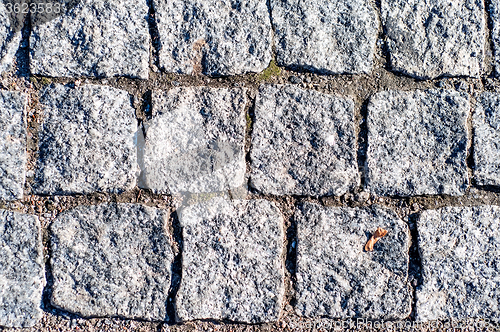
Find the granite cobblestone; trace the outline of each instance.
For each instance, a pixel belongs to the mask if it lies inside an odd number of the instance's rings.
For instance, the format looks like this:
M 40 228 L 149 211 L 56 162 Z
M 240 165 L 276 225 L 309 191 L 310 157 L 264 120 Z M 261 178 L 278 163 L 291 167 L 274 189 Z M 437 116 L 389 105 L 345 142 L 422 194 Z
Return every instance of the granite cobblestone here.
M 447 207 L 436 210 L 424 211 L 419 217 L 417 224 L 419 232 L 418 238 L 423 270 L 423 285 L 417 289 L 417 320 L 424 321 L 442 319 L 454 319 L 459 320 L 475 317 L 479 317 L 493 321 L 500 322 L 500 312 L 498 306 L 500 295 L 499 291 L 500 273 L 498 269 L 499 249 L 499 233 L 500 211 L 499 206 L 476 206 L 472 207 Z
M 56 77 L 104 77 L 123 76 L 135 78 L 147 79 L 149 74 L 149 51 L 150 37 L 147 19 L 148 9 L 145 1 L 123 0 L 91 0 L 89 1 L 76 1 L 74 6 L 64 15 L 59 16 L 43 24 L 33 25 L 33 30 L 30 36 L 30 69 L 32 74 Z
M 36 193 L 52 195 L 59 194 L 85 194 L 95 192 L 121 192 L 132 189 L 136 184 L 136 179 L 139 169 L 137 162 L 137 122 L 129 94 L 125 91 L 106 86 L 94 85 L 85 85 L 74 88 L 58 84 L 47 87 L 42 93 L 40 101 L 44 116 L 39 136 L 39 155 L 34 189 Z
M 23 198 L 23 192 L 25 181 L 27 155 L 26 150 L 27 129 L 26 128 L 26 112 L 27 96 L 21 92 L 0 91 L 0 189 L 0 199 L 7 200 L 15 200 Z
M 60 214 L 51 225 L 51 247 L 52 252 L 51 263 L 54 282 L 50 301 L 54 306 L 77 314 L 83 317 L 119 317 L 149 320 L 167 320 L 166 306 L 171 280 L 170 268 L 174 257 L 167 225 L 169 215 L 168 211 L 134 204 L 103 204 L 94 206 L 81 206 Z
M 0 326 L 19 327 L 27 327 L 35 325 L 42 316 L 42 293 L 45 282 L 41 227 L 39 219 L 35 216 L 0 209 Z

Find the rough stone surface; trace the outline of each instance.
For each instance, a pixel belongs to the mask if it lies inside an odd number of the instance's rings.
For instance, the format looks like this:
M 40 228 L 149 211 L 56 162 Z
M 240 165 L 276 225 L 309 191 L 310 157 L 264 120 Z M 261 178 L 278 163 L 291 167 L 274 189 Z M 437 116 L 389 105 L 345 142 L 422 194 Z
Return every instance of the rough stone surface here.
M 5 4 L 7 2 L 1 1 L 0 4 L 0 74 L 6 71 L 10 70 L 16 53 L 19 48 L 21 37 L 21 32 L 13 26 L 6 9 Z
M 478 77 L 483 69 L 485 34 L 484 1 L 473 0 L 382 0 L 382 20 L 385 28 L 392 69 L 417 78 L 430 79 L 442 76 L 469 76 Z
M 148 15 L 148 7 L 146 1 L 124 0 L 89 0 L 80 2 L 67 13 L 38 26 L 33 26 L 30 38 L 30 69 L 33 74 L 56 77 L 72 77 L 89 76 L 102 77 L 123 76 L 147 79 L 149 71 L 149 59 L 150 37 L 147 19 Z
M 366 187 L 369 191 L 378 195 L 401 196 L 437 194 L 463 195 L 469 183 L 466 164 L 468 135 L 467 130 L 467 120 L 470 108 L 468 95 L 449 90 L 436 90 L 420 91 L 387 91 L 379 93 L 372 97 L 368 106 L 368 139 Z
M 437 210 L 429 210 L 422 212 L 417 223 L 419 237 L 418 242 L 422 266 L 423 284 L 417 291 L 417 320 L 424 321 L 443 319 L 453 319 L 460 320 L 470 318 L 482 318 L 500 322 L 500 312 L 499 308 L 500 298 L 500 208 L 495 206 L 478 206 L 474 207 L 447 207 Z
M 182 278 L 180 288 L 177 294 L 177 314 L 181 321 L 200 319 L 224 319 L 238 322 L 255 323 L 274 321 L 279 317 L 284 290 L 283 244 L 284 234 L 282 227 L 283 219 L 277 207 L 267 200 L 229 201 L 222 198 L 215 198 L 209 201 L 190 206 L 183 210 L 180 216 L 180 223 L 183 228 L 183 241 Z
M 473 119 L 474 129 L 474 160 L 475 164 L 474 177 L 477 184 L 482 185 L 492 185 L 496 186 L 500 185 L 500 146 L 497 145 L 500 140 L 500 94 L 495 93 L 485 92 L 477 100 L 476 107 Z
M 45 284 L 42 239 L 38 217 L 4 210 L 0 209 L 0 326 L 11 327 L 27 327 L 35 325 L 42 316 L 41 306 L 42 302 L 42 292 Z
M 54 281 L 51 303 L 55 306 L 82 316 L 115 316 L 134 319 L 157 320 L 161 321 L 167 318 L 166 306 L 171 277 L 171 266 L 174 257 L 171 247 L 170 236 L 167 230 L 168 212 L 136 204 L 105 204 L 94 206 L 80 206 L 59 215 L 54 221 L 51 228 L 51 237 L 52 253 L 51 262 Z
M 250 72 L 260 72 L 268 66 L 272 57 L 272 30 L 266 0 L 246 0 L 238 1 L 224 0 L 214 1 L 192 0 L 153 0 L 161 46 L 159 53 L 159 59 L 161 67 L 168 72 L 187 74 L 202 74 L 217 76 L 235 75 Z
M 296 211 L 297 229 L 297 299 L 296 310 L 299 315 L 310 317 L 324 317 L 339 318 L 360 317 L 370 319 L 382 319 L 389 320 L 406 318 L 411 312 L 411 289 L 407 283 L 410 237 L 407 225 L 390 210 L 376 206 L 369 208 L 355 208 L 325 207 L 312 203 L 306 203 Z M 388 230 L 388 234 L 376 243 L 373 252 L 364 252 L 364 245 L 378 226 Z
M 22 199 L 25 180 L 26 152 L 26 128 L 25 109 L 27 101 L 26 95 L 20 92 L 0 91 L 0 199 L 5 200 L 11 200 Z
M 106 86 L 86 85 L 76 88 L 59 85 L 53 85 L 44 90 L 40 100 L 44 114 L 44 118 L 39 135 L 39 159 L 35 182 L 35 192 L 42 194 L 64 194 L 89 193 L 97 191 L 117 193 L 134 188 L 139 169 L 137 162 L 137 148 L 136 141 L 137 123 L 134 110 L 131 105 L 131 99 L 127 92 Z
M 378 33 L 378 21 L 374 5 L 368 0 L 341 0 L 337 1 L 323 0 L 271 0 L 272 19 L 276 34 L 277 64 L 288 67 L 304 69 L 326 74 L 348 73 L 353 74 L 369 73 L 372 67 L 375 45 Z
M 251 185 L 265 194 L 284 195 L 309 195 L 313 196 L 332 195 L 341 195 L 359 184 L 359 176 L 356 157 L 357 149 L 354 124 L 354 104 L 352 100 L 340 98 L 310 90 L 303 90 L 290 85 L 264 85 L 259 88 L 255 109 L 255 121 L 252 138 L 251 160 L 252 164 Z
M 189 88 L 174 88 L 167 92 L 153 92 L 153 118 L 145 123 L 146 134 L 141 165 L 143 171 L 139 185 L 159 193 L 203 193 L 223 191 L 243 185 L 246 168 L 244 154 L 246 89 L 237 89 L 193 87 Z

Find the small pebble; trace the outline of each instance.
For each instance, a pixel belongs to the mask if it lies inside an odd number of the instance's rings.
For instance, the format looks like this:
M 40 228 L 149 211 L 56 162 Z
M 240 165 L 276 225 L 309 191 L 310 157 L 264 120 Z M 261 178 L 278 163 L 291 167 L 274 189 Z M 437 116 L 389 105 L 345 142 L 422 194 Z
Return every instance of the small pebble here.
M 444 88 L 446 85 L 444 81 L 439 81 L 435 83 L 436 86 L 440 88 Z
M 299 84 L 303 81 L 298 77 L 296 76 L 293 76 L 289 77 L 289 82 L 293 84 Z
M 370 194 L 367 192 L 364 191 L 357 194 L 357 201 L 361 202 L 365 202 L 370 198 Z
M 468 84 L 464 82 L 458 82 L 455 86 L 457 90 L 462 91 L 467 91 L 468 89 Z

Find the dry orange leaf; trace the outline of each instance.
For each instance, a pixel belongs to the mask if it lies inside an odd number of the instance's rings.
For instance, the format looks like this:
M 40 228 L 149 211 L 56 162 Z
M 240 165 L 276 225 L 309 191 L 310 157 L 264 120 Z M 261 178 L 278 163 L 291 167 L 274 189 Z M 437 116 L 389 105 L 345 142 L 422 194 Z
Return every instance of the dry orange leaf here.
M 368 251 L 373 251 L 374 245 L 378 240 L 385 236 L 388 232 L 388 231 L 382 228 L 378 227 L 366 244 L 365 246 L 365 250 Z

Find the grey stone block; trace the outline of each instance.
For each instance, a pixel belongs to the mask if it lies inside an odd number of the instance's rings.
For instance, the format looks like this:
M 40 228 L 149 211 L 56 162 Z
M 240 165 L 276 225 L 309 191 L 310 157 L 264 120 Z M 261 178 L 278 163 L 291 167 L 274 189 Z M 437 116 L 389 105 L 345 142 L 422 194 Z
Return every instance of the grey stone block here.
M 19 48 L 21 39 L 21 32 L 16 27 L 11 20 L 5 6 L 6 2 L 2 1 L 0 4 L 0 74 L 11 69 L 14 59 L 16 53 Z
M 34 26 L 30 36 L 30 69 L 33 74 L 56 77 L 75 77 L 86 76 L 101 77 L 124 76 L 135 78 L 147 79 L 149 72 L 149 60 L 150 38 L 147 19 L 149 10 L 145 0 L 138 1 L 132 0 L 88 0 L 79 2 L 64 15 L 55 18 L 43 24 Z
M 272 16 L 273 25 L 276 32 L 276 48 L 278 64 L 283 66 L 309 70 L 325 74 L 358 74 L 367 73 L 371 71 L 379 25 L 374 5 L 368 0 L 340 0 L 336 1 L 322 0 L 271 0 Z
M 267 200 L 229 201 L 222 198 L 215 198 L 209 201 L 190 206 L 182 210 L 180 217 L 180 223 L 183 229 L 183 241 L 182 278 L 177 297 L 177 313 L 180 321 L 199 319 L 223 319 L 237 322 L 256 323 L 275 321 L 279 318 L 284 291 L 284 280 L 283 219 L 277 207 Z
M 54 282 L 51 303 L 58 308 L 86 317 L 99 317 L 108 316 L 138 319 L 164 321 L 167 317 L 166 307 L 171 278 L 171 266 L 174 257 L 171 247 L 171 236 L 166 229 L 169 215 L 167 211 L 134 204 L 104 204 L 95 206 L 81 206 L 62 213 L 54 220 L 51 229 L 51 240 L 52 252 L 51 263 Z
M 421 79 L 431 79 L 442 76 L 469 76 L 478 77 L 481 73 L 483 68 L 485 36 L 485 24 L 484 5 L 482 1 L 472 0 L 459 0 L 455 1 L 441 0 L 382 0 L 382 20 L 385 27 L 391 66 L 393 70 Z
M 40 99 L 40 103 L 44 113 L 44 119 L 39 134 L 39 157 L 34 189 L 37 194 L 85 194 L 95 192 L 107 192 L 118 193 L 134 188 L 139 170 L 137 162 L 137 122 L 129 94 L 125 91 L 106 86 L 86 85 L 76 88 L 72 88 L 58 84 L 49 87 L 44 90 Z
M 26 154 L 26 127 L 25 110 L 27 102 L 27 96 L 21 92 L 0 91 L 0 199 L 5 200 L 14 200 L 23 198 L 23 189 L 25 181 L 25 169 L 27 157 Z
M 418 235 L 418 243 L 422 267 L 423 285 L 417 289 L 417 304 L 416 308 L 417 320 L 424 321 L 447 319 L 464 320 L 470 318 L 480 318 L 498 322 L 500 318 L 499 304 L 500 300 L 500 208 L 495 206 L 478 206 L 474 207 L 447 207 L 437 210 L 428 210 L 423 212 L 417 221 Z
M 45 281 L 42 240 L 39 219 L 34 216 L 4 210 L 0 209 L 0 326 L 9 327 L 30 327 L 36 324 L 42 317 L 42 293 Z
M 264 85 L 260 87 L 255 106 L 255 121 L 252 138 L 251 160 L 252 164 L 251 185 L 263 193 L 278 195 L 308 195 L 312 196 L 341 195 L 359 184 L 359 175 L 356 156 L 357 150 L 354 122 L 354 104 L 352 100 L 324 94 L 310 90 L 303 90 L 291 85 Z
M 456 196 L 463 195 L 469 184 L 468 173 L 466 165 L 468 135 L 467 122 L 470 106 L 468 95 L 449 90 L 436 90 L 420 91 L 387 91 L 378 93 L 372 97 L 368 106 L 368 138 L 366 188 L 372 193 L 379 195 L 400 196 L 443 194 Z
M 246 168 L 244 147 L 245 133 L 245 108 L 247 100 L 245 89 L 210 88 L 205 87 L 192 87 L 188 88 L 174 88 L 167 92 L 153 92 L 153 118 L 145 122 L 145 141 L 140 147 L 142 176 L 139 186 L 160 193 L 206 193 L 223 191 L 243 185 Z
M 408 272 L 410 237 L 407 225 L 392 211 L 378 206 L 362 208 L 323 207 L 313 203 L 306 203 L 296 211 L 297 229 L 297 295 L 296 312 L 300 315 L 310 317 L 348 318 L 355 317 L 379 320 L 387 320 L 404 319 L 411 313 L 412 292 L 407 282 Z M 378 227 L 388 230 L 388 234 L 376 243 L 372 252 L 364 252 L 364 247 L 371 235 Z
M 272 57 L 272 30 L 266 0 L 248 0 L 236 1 L 224 0 L 207 2 L 202 0 L 153 0 L 160 39 L 161 47 L 159 54 L 160 65 L 165 71 L 184 74 L 203 74 L 215 76 L 224 76 L 242 74 L 249 72 L 260 72 L 268 66 Z
M 500 94 L 487 92 L 484 92 L 477 100 L 475 112 L 473 117 L 474 137 L 474 160 L 475 164 L 474 177 L 477 184 L 482 185 L 491 185 L 496 186 L 500 185 L 500 146 L 497 145 L 500 138 Z

